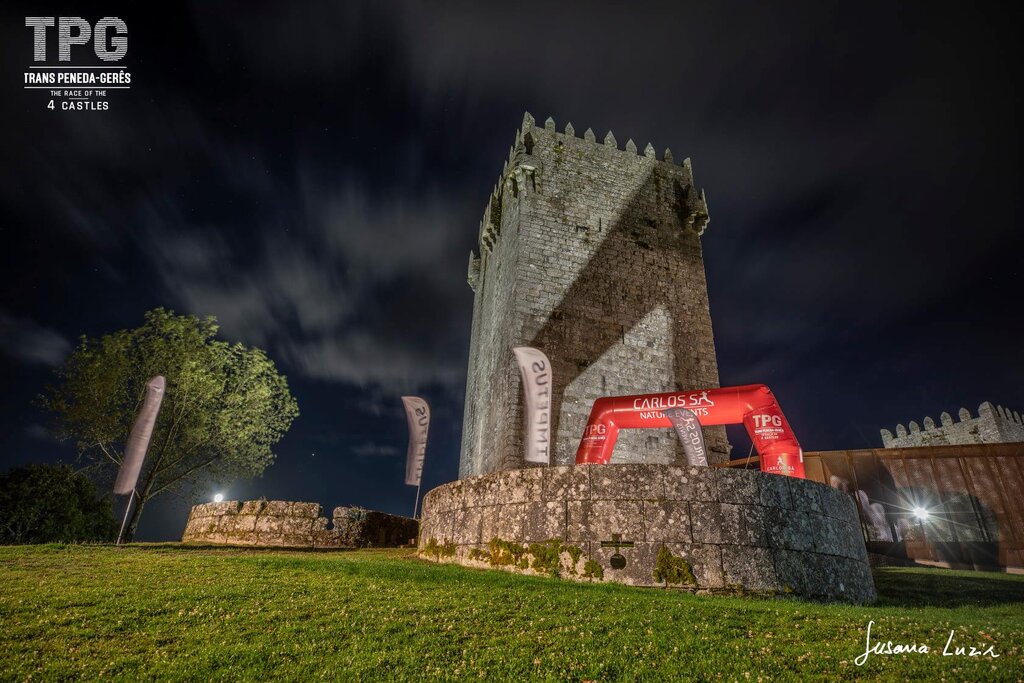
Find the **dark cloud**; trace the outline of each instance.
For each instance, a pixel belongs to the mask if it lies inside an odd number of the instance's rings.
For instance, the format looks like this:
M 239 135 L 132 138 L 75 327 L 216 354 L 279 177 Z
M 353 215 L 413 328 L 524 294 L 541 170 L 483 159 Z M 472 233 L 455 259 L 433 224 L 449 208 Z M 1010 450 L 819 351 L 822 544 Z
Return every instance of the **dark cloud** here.
M 25 434 L 33 439 L 41 441 L 54 441 L 54 438 L 51 432 L 45 427 L 39 424 L 32 423 L 26 426 L 25 429 Z
M 459 341 L 458 325 L 468 324 L 464 311 L 451 312 L 468 298 L 465 285 L 451 277 L 456 261 L 463 260 L 451 246 L 460 233 L 466 217 L 438 196 L 372 198 L 352 180 L 327 187 L 299 187 L 292 212 L 278 205 L 266 220 L 249 225 L 240 245 L 232 243 L 217 226 L 194 227 L 177 211 L 148 207 L 142 213 L 142 251 L 151 258 L 169 296 L 188 312 L 217 315 L 225 335 L 272 349 L 290 366 L 307 377 L 348 382 L 362 386 L 380 385 L 399 392 L 434 383 L 459 391 L 465 374 L 461 356 L 437 354 L 439 348 Z M 296 197 L 295 188 L 281 187 L 272 190 L 274 196 Z M 443 311 L 440 319 L 433 313 L 424 321 L 421 311 Z M 289 223 L 282 225 L 276 217 L 287 214 Z
M 0 311 L 0 351 L 14 359 L 26 363 L 53 366 L 60 364 L 71 349 L 71 343 L 55 331 L 45 328 L 30 320 L 16 318 Z

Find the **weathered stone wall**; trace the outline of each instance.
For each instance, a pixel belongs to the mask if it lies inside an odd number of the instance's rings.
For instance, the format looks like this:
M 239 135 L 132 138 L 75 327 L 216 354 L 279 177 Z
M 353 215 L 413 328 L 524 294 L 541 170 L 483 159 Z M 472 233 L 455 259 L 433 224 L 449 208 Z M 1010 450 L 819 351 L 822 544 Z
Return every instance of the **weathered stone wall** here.
M 359 508 L 338 507 L 334 510 L 332 530 L 328 528 L 328 520 L 322 516 L 322 507 L 316 503 L 259 500 L 255 501 L 230 501 L 197 505 L 192 508 L 183 536 L 182 542 L 254 546 L 327 548 L 354 547 L 391 547 L 406 544 L 417 537 L 418 525 L 417 520 Z
M 949 413 L 942 412 L 938 426 L 931 417 L 925 417 L 923 430 L 914 420 L 909 423 L 909 428 L 897 424 L 895 437 L 887 428 L 880 431 L 884 448 L 899 448 L 944 445 L 966 445 L 988 443 L 1003 443 L 1024 442 L 1024 421 L 1018 412 L 1009 410 L 986 401 L 978 407 L 978 417 L 972 417 L 967 409 L 961 408 L 958 415 L 960 421 L 955 421 Z
M 720 591 L 748 590 L 870 603 L 876 597 L 855 504 L 851 496 L 820 483 L 753 471 L 657 465 L 628 464 L 520 469 L 467 478 L 435 488 L 425 496 L 418 549 L 423 557 L 478 567 L 497 566 L 523 572 L 553 573 L 550 563 L 535 570 L 529 544 L 546 544 L 558 551 L 557 573 L 564 578 L 607 581 L 644 586 L 660 585 L 652 576 L 662 546 L 692 570 L 693 582 L 679 585 L 695 590 Z M 610 561 L 615 549 L 600 545 L 617 535 L 635 545 L 618 551 L 628 562 L 623 569 L 612 568 Z M 535 555 L 543 555 L 544 545 L 536 546 Z
M 527 114 L 480 225 L 479 257 L 471 253 L 468 278 L 475 294 L 460 470 L 460 477 L 522 467 L 522 387 L 511 349 L 518 345 L 535 346 L 551 359 L 554 380 L 552 406 L 553 464 L 572 463 L 592 403 L 598 396 L 717 387 L 719 382 L 700 241 L 709 217 L 703 195 L 694 185 L 689 160 L 675 165 L 668 149 L 660 161 L 649 144 L 641 155 L 630 140 L 622 150 L 610 132 L 601 145 L 589 129 L 581 140 L 569 124 L 558 134 L 550 118 L 542 128 Z M 614 462 L 675 462 L 683 456 L 676 436 L 669 429 L 622 432 Z M 712 462 L 727 460 L 728 446 L 723 427 L 705 429 Z
M 415 543 L 418 533 L 418 522 L 414 519 L 356 507 L 339 507 L 334 510 L 332 532 L 338 536 L 343 547 L 393 547 Z

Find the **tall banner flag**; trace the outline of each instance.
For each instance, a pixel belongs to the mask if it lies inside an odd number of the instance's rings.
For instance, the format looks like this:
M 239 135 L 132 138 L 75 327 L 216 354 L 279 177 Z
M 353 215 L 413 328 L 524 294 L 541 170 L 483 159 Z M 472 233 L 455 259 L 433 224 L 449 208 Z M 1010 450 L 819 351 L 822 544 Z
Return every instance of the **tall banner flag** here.
M 525 439 L 525 462 L 550 464 L 551 394 L 552 377 L 550 362 L 546 355 L 538 349 L 530 347 L 514 347 L 513 352 L 516 358 L 521 374 L 526 406 L 527 420 Z
M 662 411 L 663 415 L 670 420 L 681 442 L 689 465 L 708 466 L 707 456 L 702 429 L 699 420 L 694 412 L 688 409 L 677 407 Z
M 165 391 L 166 382 L 164 376 L 155 376 L 147 384 L 145 397 L 129 435 L 123 460 L 114 485 L 114 493 L 120 495 L 133 493 L 145 458 Z
M 402 400 L 406 413 L 409 435 L 409 439 L 406 468 L 405 483 L 417 487 L 413 518 L 417 517 L 418 505 L 423 465 L 424 461 L 430 421 L 430 411 L 429 406 L 425 400 L 419 397 L 411 396 L 402 396 Z
M 114 486 L 114 493 L 118 495 L 129 494 L 121 527 L 116 542 L 117 546 L 121 544 L 125 528 L 136 492 L 135 488 L 145 459 L 165 391 L 166 382 L 164 377 L 159 375 L 150 379 L 147 384 L 145 397 L 128 437 L 124 455 Z
M 419 486 L 420 484 L 430 421 L 430 407 L 424 399 L 412 396 L 403 396 L 402 401 L 405 408 L 409 433 L 405 481 L 406 485 Z

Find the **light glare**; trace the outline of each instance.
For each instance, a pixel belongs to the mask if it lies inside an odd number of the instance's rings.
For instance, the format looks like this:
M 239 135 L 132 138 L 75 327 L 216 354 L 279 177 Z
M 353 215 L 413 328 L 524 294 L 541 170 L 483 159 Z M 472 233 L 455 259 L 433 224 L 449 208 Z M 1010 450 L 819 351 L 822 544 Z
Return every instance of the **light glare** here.
M 218 503 L 223 501 L 224 497 L 225 496 L 221 493 L 217 493 L 214 497 L 214 502 Z
M 928 519 L 930 514 L 928 510 L 920 507 L 915 507 L 913 511 L 914 516 L 919 520 L 923 522 Z

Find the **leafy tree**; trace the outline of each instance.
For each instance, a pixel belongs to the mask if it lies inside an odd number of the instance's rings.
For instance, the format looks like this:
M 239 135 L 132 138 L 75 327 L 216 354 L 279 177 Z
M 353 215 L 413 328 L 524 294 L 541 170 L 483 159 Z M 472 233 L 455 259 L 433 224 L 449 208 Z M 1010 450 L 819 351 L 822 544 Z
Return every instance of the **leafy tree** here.
M 160 307 L 145 314 L 145 323 L 138 328 L 118 331 L 98 339 L 83 338 L 57 373 L 58 381 L 40 400 L 55 417 L 57 438 L 75 440 L 81 456 L 111 475 L 120 467 L 128 434 L 145 394 L 146 382 L 155 375 L 163 375 L 168 383 L 137 488 L 137 504 L 126 529 L 126 539 L 132 539 L 147 501 L 167 491 L 184 492 L 200 482 L 206 485 L 259 475 L 275 460 L 271 449 L 282 437 L 298 414 L 297 403 L 288 390 L 287 382 L 264 351 L 215 339 L 218 328 L 214 317 L 179 316 Z
M 94 483 L 81 473 L 76 473 L 69 465 L 42 465 L 35 464 L 0 472 L 0 544 L 15 544 L 55 542 L 112 541 L 118 530 L 113 514 L 111 496 L 99 498 Z

